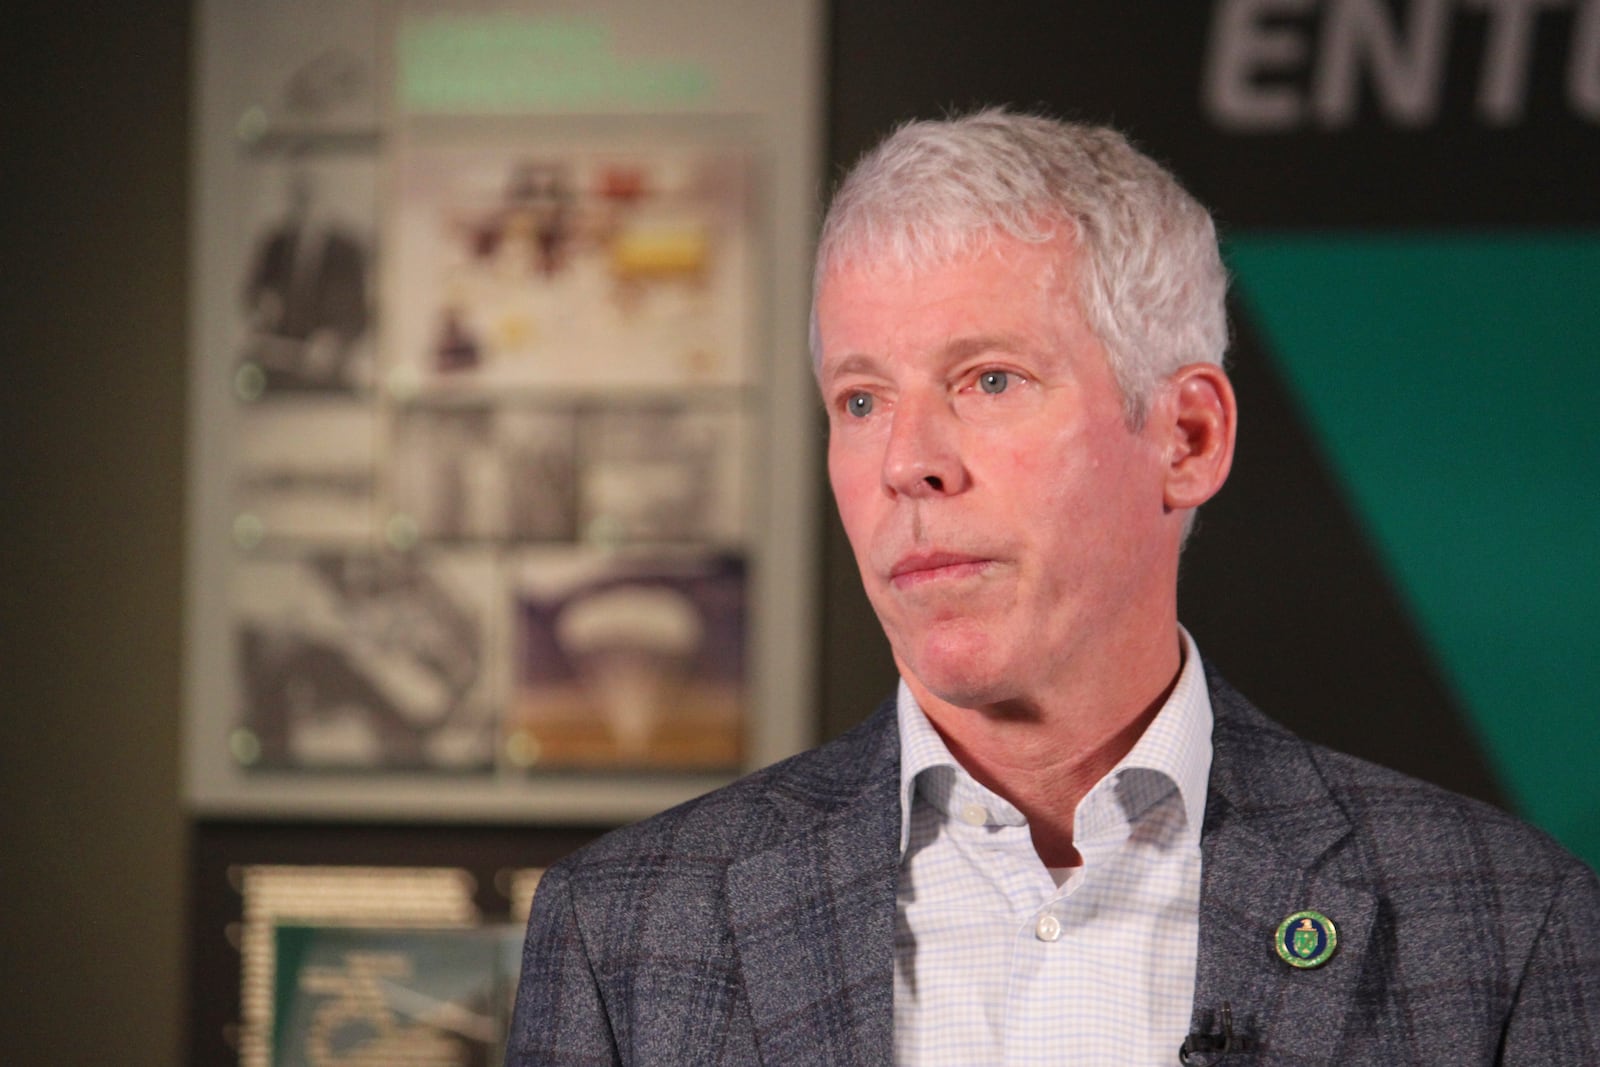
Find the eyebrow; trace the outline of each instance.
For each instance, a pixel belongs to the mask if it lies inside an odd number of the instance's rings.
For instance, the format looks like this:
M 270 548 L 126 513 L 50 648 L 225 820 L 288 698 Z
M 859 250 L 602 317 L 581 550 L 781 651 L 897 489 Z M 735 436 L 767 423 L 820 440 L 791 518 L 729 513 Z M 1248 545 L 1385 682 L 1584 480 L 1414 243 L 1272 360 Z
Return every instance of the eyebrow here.
M 946 344 L 941 353 L 949 362 L 955 362 L 990 351 L 1018 352 L 1026 347 L 1023 338 L 1015 334 L 1007 333 L 999 333 L 957 338 Z
M 878 370 L 878 361 L 869 355 L 858 353 L 853 353 L 842 358 L 838 362 L 824 368 L 823 380 L 826 381 L 847 374 L 864 374 L 873 373 Z
M 955 363 L 986 352 L 997 351 L 1014 352 L 1021 351 L 1025 346 L 1022 337 L 1009 333 L 1000 333 L 958 337 L 941 347 L 937 355 L 944 363 Z M 882 373 L 877 357 L 863 353 L 853 353 L 826 367 L 822 381 L 827 381 L 844 375 Z

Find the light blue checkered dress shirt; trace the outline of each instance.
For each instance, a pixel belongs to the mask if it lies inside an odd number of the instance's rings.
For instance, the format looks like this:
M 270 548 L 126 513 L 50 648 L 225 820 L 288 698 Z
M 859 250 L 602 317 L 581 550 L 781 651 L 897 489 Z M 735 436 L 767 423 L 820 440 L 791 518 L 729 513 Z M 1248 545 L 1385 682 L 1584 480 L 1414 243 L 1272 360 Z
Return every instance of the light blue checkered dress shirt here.
M 1089 791 L 1075 814 L 1074 842 L 1084 860 L 1060 886 L 1036 855 L 1025 819 L 1016 808 L 975 781 L 952 757 L 902 681 L 898 698 L 903 813 L 895 954 L 895 1046 L 898 1065 L 1104 1065 L 1110 1067 L 1176 1064 L 1191 1013 L 1196 964 L 1200 886 L 1200 830 L 1210 766 L 1212 712 L 1198 650 L 1184 631 L 1184 667 L 1168 700 L 1129 754 Z

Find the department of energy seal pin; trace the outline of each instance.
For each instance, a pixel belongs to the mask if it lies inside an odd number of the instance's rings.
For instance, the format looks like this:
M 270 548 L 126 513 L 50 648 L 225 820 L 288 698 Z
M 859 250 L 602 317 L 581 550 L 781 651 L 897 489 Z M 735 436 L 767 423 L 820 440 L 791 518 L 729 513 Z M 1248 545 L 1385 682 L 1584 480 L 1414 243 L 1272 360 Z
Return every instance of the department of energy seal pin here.
M 1292 966 L 1304 969 L 1320 967 L 1334 955 L 1337 947 L 1337 930 L 1334 923 L 1326 916 L 1314 910 L 1303 910 L 1290 915 L 1277 928 L 1274 946 L 1281 959 Z

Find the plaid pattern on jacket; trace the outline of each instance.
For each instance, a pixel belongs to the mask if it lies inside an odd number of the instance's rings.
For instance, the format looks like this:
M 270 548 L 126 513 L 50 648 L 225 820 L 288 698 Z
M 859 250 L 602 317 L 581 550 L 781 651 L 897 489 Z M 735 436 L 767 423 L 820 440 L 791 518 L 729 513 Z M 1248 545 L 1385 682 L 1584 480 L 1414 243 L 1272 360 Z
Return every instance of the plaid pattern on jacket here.
M 1208 668 L 1215 722 L 1202 851 L 1200 938 L 1193 1029 L 1220 1034 L 1225 1006 L 1234 1040 L 1230 1053 L 1191 1056 L 1191 1063 L 1299 1065 L 1552 1065 L 1600 1063 L 1600 880 L 1540 832 L 1495 809 L 1299 739 L 1263 716 Z M 592 844 L 550 870 L 534 901 L 507 1061 L 510 1065 L 883 1065 L 892 1061 L 893 946 L 899 822 L 897 734 L 892 700 L 849 735 Z M 1277 958 L 1272 937 L 1282 918 L 1313 908 L 1338 924 L 1339 950 L 1323 967 L 1300 971 Z

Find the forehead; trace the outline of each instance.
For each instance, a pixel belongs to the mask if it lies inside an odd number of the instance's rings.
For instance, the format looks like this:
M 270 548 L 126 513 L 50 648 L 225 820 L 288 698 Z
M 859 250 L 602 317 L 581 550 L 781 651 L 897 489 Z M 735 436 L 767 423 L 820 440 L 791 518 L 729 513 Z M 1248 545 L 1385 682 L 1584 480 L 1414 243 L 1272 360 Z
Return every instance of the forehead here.
M 928 261 L 908 262 L 891 255 L 858 254 L 829 265 L 820 277 L 815 309 L 817 354 L 819 365 L 863 351 L 873 353 L 903 345 L 962 344 L 966 337 L 1009 335 L 1046 341 L 1083 324 L 1078 297 L 1078 254 L 1070 239 L 1060 236 L 1038 243 L 1000 235 L 978 247 Z
M 827 257 L 819 261 L 815 273 L 818 291 L 830 279 L 841 277 L 866 280 L 926 276 L 950 270 L 971 271 L 1024 259 L 1032 260 L 1035 267 L 1049 264 L 1052 271 L 1075 270 L 1079 253 L 1076 227 L 1066 222 L 1047 224 L 1041 221 L 1034 235 L 1019 235 L 998 226 L 969 230 L 901 233 L 892 229 L 853 240 L 838 239 L 822 254 Z

